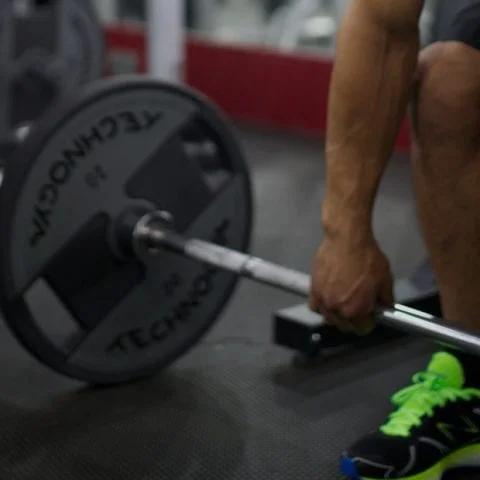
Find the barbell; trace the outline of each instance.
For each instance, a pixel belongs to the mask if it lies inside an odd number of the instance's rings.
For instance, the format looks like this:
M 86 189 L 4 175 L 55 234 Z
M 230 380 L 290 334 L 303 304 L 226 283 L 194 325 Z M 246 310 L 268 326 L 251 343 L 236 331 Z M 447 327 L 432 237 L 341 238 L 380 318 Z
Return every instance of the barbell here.
M 186 88 L 171 85 L 143 76 L 127 76 L 98 81 L 77 92 L 66 94 L 30 132 L 8 161 L 0 194 L 0 304 L 7 324 L 30 353 L 58 372 L 87 382 L 106 384 L 124 382 L 157 373 L 197 343 L 217 319 L 241 276 L 306 297 L 310 287 L 310 276 L 247 254 L 252 226 L 252 201 L 249 171 L 241 149 L 226 118 L 206 98 Z M 399 305 L 390 309 L 376 309 L 375 316 L 379 323 L 446 343 L 480 355 L 480 337 L 436 317 Z
M 133 244 L 139 245 L 152 253 L 164 250 L 171 251 L 189 258 L 233 273 L 239 276 L 302 296 L 308 297 L 310 290 L 310 276 L 274 263 L 202 240 L 184 237 L 162 224 L 161 218 L 171 217 L 164 212 L 153 212 L 140 219 L 134 228 L 132 234 Z M 374 317 L 376 321 L 386 326 L 393 327 L 408 333 L 419 334 L 451 345 L 475 354 L 480 354 L 480 336 L 460 329 L 444 320 L 424 312 L 397 303 L 393 308 L 379 308 L 374 311 Z

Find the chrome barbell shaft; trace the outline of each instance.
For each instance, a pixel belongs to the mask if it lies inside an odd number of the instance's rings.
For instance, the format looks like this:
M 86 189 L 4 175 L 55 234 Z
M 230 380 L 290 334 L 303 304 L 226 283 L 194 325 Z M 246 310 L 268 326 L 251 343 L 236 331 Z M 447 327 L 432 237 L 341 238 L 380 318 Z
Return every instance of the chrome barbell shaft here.
M 159 225 L 158 222 L 144 223 L 139 222 L 134 231 L 135 238 L 151 250 L 165 250 L 177 253 L 198 261 L 255 281 L 264 284 L 304 297 L 308 297 L 310 289 L 310 276 L 304 273 L 278 265 L 274 263 L 199 239 L 187 238 Z M 480 337 L 445 320 L 397 303 L 393 308 L 379 308 L 374 312 L 375 320 L 379 323 L 412 334 L 418 334 L 480 356 Z

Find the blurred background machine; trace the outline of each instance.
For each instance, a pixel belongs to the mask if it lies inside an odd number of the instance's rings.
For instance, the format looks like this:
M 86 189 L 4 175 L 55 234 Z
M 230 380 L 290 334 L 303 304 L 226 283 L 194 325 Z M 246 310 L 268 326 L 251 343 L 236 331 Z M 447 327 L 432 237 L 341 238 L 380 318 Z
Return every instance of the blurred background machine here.
M 340 21 L 348 5 L 349 0 L 262 0 L 267 20 L 267 27 L 265 37 L 265 43 L 287 51 L 297 50 L 298 48 L 321 49 L 333 50 Z M 443 8 L 442 1 L 434 0 L 427 0 L 420 23 L 422 45 L 425 46 L 433 41 L 436 35 L 436 12 Z
M 104 72 L 104 50 L 103 31 L 94 6 L 90 0 L 66 0 L 58 1 L 36 0 L 0 0 L 0 106 L 0 158 L 8 156 L 9 152 L 24 135 L 27 128 L 44 114 L 53 102 L 67 92 L 100 77 Z

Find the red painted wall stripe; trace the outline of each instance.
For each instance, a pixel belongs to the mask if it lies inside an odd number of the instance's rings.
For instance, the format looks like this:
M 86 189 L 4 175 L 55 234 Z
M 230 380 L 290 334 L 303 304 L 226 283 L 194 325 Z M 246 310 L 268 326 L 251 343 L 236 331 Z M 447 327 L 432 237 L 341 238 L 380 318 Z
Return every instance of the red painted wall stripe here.
M 326 127 L 326 114 L 329 84 L 332 68 L 332 59 L 327 57 L 298 54 L 287 54 L 269 49 L 224 45 L 190 36 L 186 42 L 185 80 L 187 84 L 208 96 L 228 114 L 234 119 L 307 134 L 324 135 Z M 146 37 L 143 29 L 123 26 L 110 26 L 105 29 L 109 54 L 128 54 L 134 58 L 137 72 L 142 73 L 146 71 Z M 403 151 L 408 149 L 409 141 L 408 124 L 404 122 L 397 144 L 397 149 Z

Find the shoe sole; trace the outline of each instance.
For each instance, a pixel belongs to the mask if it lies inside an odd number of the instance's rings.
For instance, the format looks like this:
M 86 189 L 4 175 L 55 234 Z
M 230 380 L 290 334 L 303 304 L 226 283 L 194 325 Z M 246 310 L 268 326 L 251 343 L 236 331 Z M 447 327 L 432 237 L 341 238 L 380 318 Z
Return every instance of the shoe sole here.
M 392 480 L 442 480 L 443 475 L 448 471 L 456 468 L 473 467 L 480 467 L 480 445 L 473 445 L 475 446 L 466 447 L 451 454 L 425 472 L 410 477 L 392 478 Z M 361 477 L 352 472 L 355 468 L 352 462 L 348 462 L 348 460 L 342 464 L 342 473 L 347 476 L 350 480 L 385 480 L 385 478 Z

